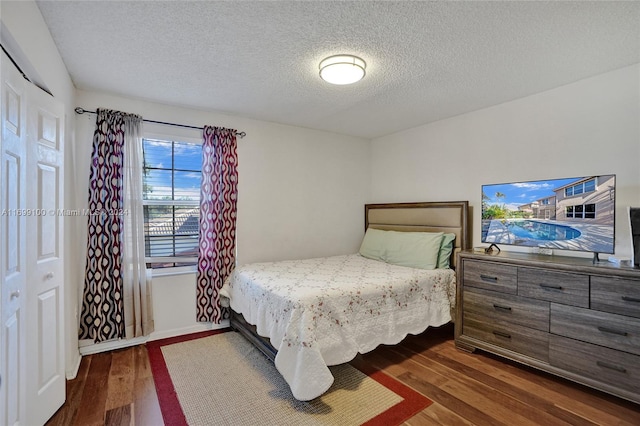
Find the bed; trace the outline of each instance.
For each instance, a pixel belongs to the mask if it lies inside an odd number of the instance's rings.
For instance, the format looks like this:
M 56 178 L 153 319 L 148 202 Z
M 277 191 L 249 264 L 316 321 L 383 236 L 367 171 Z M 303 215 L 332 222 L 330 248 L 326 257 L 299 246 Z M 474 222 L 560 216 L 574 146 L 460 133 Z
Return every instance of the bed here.
M 455 265 L 457 252 L 469 248 L 468 201 L 438 202 L 375 204 L 365 204 L 365 235 L 359 253 L 321 258 L 249 264 L 236 267 L 220 292 L 231 309 L 231 327 L 245 336 L 270 358 L 289 385 L 295 398 L 302 401 L 314 399 L 327 391 L 334 380 L 328 367 L 348 362 L 359 353 L 366 353 L 381 344 L 397 344 L 408 334 L 419 334 L 429 327 L 437 327 L 453 320 L 455 303 Z M 420 265 L 387 259 L 394 250 L 378 250 L 381 244 L 393 244 L 385 238 L 400 238 L 402 250 L 411 249 L 409 254 L 433 250 L 423 244 L 442 244 L 443 239 L 436 239 L 443 234 L 449 236 L 449 251 L 439 249 L 436 269 L 425 269 Z M 406 244 L 407 238 L 413 238 L 417 245 Z M 443 267 L 445 263 L 452 268 Z

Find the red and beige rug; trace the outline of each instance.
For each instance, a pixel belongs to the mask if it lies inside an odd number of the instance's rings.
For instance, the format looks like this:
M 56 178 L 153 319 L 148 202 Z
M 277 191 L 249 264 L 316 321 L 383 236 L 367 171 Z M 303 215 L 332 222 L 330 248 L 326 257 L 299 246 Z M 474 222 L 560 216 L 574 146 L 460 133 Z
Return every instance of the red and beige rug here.
M 306 425 L 398 425 L 430 405 L 430 400 L 382 372 L 374 370 L 363 372 L 348 364 L 331 367 L 335 380 L 329 391 L 320 397 L 308 402 L 297 401 L 291 394 L 288 386 L 271 361 L 237 332 L 206 332 L 149 342 L 147 348 L 162 413 L 166 425 L 244 425 L 249 424 Z

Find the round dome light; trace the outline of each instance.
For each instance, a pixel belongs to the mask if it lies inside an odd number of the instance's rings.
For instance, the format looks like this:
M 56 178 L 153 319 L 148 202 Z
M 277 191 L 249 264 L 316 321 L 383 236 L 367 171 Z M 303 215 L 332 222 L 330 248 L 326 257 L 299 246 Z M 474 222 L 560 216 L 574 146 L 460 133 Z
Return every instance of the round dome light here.
M 362 79 L 365 76 L 366 62 L 360 58 L 352 55 L 335 55 L 324 59 L 319 65 L 320 70 L 319 73 L 322 79 L 332 84 L 341 85 L 345 85 L 354 83 Z

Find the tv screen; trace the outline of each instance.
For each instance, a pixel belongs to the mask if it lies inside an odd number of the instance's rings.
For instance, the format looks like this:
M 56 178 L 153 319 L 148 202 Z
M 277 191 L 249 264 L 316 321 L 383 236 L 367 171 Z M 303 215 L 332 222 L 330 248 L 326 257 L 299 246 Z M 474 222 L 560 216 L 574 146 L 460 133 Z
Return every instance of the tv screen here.
M 555 179 L 482 185 L 482 242 L 509 245 L 613 254 L 615 246 L 615 174 L 561 179 Z

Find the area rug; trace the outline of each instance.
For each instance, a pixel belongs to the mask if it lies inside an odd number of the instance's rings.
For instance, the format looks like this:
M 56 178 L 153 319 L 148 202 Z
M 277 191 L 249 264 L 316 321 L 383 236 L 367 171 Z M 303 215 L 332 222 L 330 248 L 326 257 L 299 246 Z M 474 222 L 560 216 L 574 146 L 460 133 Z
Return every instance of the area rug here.
M 230 332 L 207 332 L 148 342 L 147 349 L 162 413 L 165 425 L 244 425 L 256 423 L 274 425 L 398 425 L 430 405 L 431 401 L 383 372 L 374 370 L 363 372 L 348 364 L 331 367 L 335 380 L 328 392 L 312 401 L 297 401 L 291 394 L 289 387 L 270 360 L 238 333 Z

